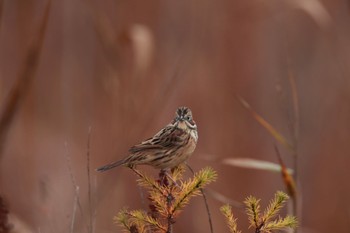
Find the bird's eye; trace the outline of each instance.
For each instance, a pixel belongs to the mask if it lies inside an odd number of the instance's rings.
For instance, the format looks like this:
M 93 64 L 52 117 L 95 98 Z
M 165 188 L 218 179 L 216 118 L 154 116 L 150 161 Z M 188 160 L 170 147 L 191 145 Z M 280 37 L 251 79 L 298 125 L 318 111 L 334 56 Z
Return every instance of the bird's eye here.
M 191 116 L 186 116 L 185 119 L 187 120 L 191 120 Z

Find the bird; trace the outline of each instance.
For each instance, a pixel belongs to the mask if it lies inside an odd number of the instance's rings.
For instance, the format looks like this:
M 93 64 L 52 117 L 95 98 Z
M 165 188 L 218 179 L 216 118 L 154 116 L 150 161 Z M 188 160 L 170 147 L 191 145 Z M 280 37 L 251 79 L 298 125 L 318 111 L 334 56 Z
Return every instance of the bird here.
M 180 107 L 176 110 L 174 119 L 157 133 L 152 137 L 138 144 L 133 146 L 129 149 L 129 153 L 125 158 L 98 168 L 96 170 L 100 172 L 104 172 L 116 167 L 125 166 L 133 169 L 138 165 L 148 165 L 158 169 L 164 170 L 171 169 L 185 162 L 194 152 L 198 139 L 198 135 L 197 126 L 192 116 L 192 111 L 187 107 Z

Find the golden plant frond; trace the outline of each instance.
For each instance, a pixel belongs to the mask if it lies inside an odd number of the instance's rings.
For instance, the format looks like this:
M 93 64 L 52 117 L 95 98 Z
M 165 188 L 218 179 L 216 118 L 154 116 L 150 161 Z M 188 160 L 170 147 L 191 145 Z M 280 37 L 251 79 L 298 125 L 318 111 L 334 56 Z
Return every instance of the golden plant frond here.
M 268 206 L 265 210 L 263 216 L 261 216 L 260 209 L 260 200 L 255 197 L 251 196 L 247 197 L 244 202 L 246 206 L 246 212 L 248 216 L 249 224 L 250 222 L 249 228 L 254 226 L 255 232 L 264 233 L 270 233 L 273 231 L 277 231 L 282 230 L 286 228 L 297 228 L 297 221 L 296 217 L 292 216 L 287 216 L 284 218 L 278 217 L 278 219 L 272 220 L 272 218 L 276 217 L 278 213 L 288 199 L 288 195 L 278 190 Z M 230 205 L 223 205 L 220 209 L 226 218 L 227 223 L 230 229 L 231 233 L 238 233 L 237 228 L 237 219 L 234 219 Z
M 131 232 L 131 225 L 129 221 L 129 218 L 127 214 L 127 210 L 126 209 L 122 209 L 114 218 L 115 222 L 116 222 L 121 226 L 123 227 L 124 232 Z
M 196 195 L 200 195 L 201 188 L 217 179 L 217 173 L 211 168 L 205 168 L 196 173 L 193 177 L 185 181 L 183 179 L 183 175 L 186 166 L 182 165 L 172 170 L 171 176 L 161 171 L 159 174 L 159 180 L 148 176 L 134 168 L 131 168 L 139 178 L 138 181 L 138 185 L 146 188 L 149 194 L 148 198 L 151 202 L 150 207 L 150 213 L 142 210 L 132 210 L 122 209 L 114 219 L 122 226 L 125 232 L 134 233 L 149 233 L 147 232 L 162 233 L 169 232 L 175 220 L 177 215 L 185 206 L 189 202 L 190 198 Z M 168 182 L 168 178 L 173 182 Z
M 258 228 L 261 224 L 260 213 L 260 199 L 258 199 L 252 196 L 248 196 L 244 202 L 246 206 L 246 212 L 248 216 L 248 219 L 250 224 L 249 228 L 252 227 Z
M 145 232 L 146 230 L 151 228 L 155 232 L 159 231 L 166 232 L 166 227 L 164 226 L 159 222 L 155 219 L 148 215 L 145 211 L 139 210 L 135 210 L 129 211 L 125 209 L 122 209 L 115 218 L 116 221 L 126 229 L 130 232 L 131 227 L 135 225 L 137 226 L 140 232 Z
M 262 215 L 262 220 L 266 223 L 268 222 L 277 215 L 280 210 L 284 205 L 284 204 L 289 198 L 287 194 L 281 191 L 277 191 L 279 192 L 276 192 L 275 196 L 268 206 L 264 212 L 263 217 Z
M 289 215 L 284 218 L 280 218 L 273 221 L 269 222 L 262 227 L 261 230 L 263 232 L 271 232 L 274 230 L 281 230 L 287 228 L 293 228 L 293 229 L 297 227 L 297 220 L 295 216 L 289 216 Z
M 159 214 L 160 214 L 164 217 L 167 217 L 169 213 L 167 205 L 168 204 L 167 201 L 166 197 L 158 192 L 159 191 L 154 190 L 150 190 L 149 193 L 149 198 Z
M 161 186 L 156 180 L 140 172 L 138 173 L 140 178 L 136 181 L 138 182 L 140 186 L 144 187 L 150 190 L 157 190 L 160 194 L 164 195 L 165 191 L 165 187 Z
M 233 217 L 232 209 L 230 205 L 226 204 L 220 208 L 220 210 L 225 217 L 226 219 L 226 221 L 231 233 L 241 233 L 241 231 L 237 230 L 237 219 Z
M 200 189 L 207 185 L 208 184 L 216 180 L 217 176 L 217 174 L 212 168 L 208 167 L 201 170 L 197 173 L 195 174 L 193 178 L 186 182 L 181 183 L 180 187 L 180 191 L 178 194 L 175 202 L 172 209 L 172 213 L 181 209 L 187 204 L 188 204 L 190 198 L 197 195 L 200 195 Z
M 141 210 L 135 210 L 129 212 L 130 216 L 134 218 L 135 219 L 135 223 L 138 224 L 142 225 L 142 223 L 146 223 L 150 225 L 153 228 L 161 230 L 166 231 L 166 228 L 160 223 L 155 219 L 150 216 L 145 212 Z
M 186 166 L 183 164 L 178 165 L 180 166 L 175 167 L 172 171 L 172 172 L 171 176 L 174 181 L 176 181 L 182 179 L 183 175 L 185 171 Z

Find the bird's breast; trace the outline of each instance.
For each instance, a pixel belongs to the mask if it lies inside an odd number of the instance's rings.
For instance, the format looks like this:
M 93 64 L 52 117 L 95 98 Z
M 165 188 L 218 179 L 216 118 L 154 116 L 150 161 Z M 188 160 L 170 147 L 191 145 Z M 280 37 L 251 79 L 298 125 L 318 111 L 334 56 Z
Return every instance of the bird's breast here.
M 191 139 L 192 137 L 194 141 L 197 142 L 198 140 L 198 134 L 197 130 L 191 130 L 190 133 Z

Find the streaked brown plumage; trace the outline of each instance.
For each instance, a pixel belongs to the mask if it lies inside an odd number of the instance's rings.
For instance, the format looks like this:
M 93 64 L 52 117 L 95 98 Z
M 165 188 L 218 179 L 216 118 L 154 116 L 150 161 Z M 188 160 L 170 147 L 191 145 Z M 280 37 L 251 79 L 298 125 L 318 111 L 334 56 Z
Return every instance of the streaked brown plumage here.
M 173 121 L 151 138 L 146 140 L 141 143 L 134 146 L 129 149 L 129 155 L 123 159 L 110 164 L 108 164 L 97 169 L 97 171 L 103 172 L 121 165 L 129 167 L 133 167 L 137 165 L 149 165 L 155 167 L 153 168 L 162 169 L 173 168 L 187 160 L 191 155 L 194 152 L 198 138 L 197 127 L 192 118 L 192 113 L 190 109 L 186 107 L 181 107 L 176 110 L 176 115 Z

